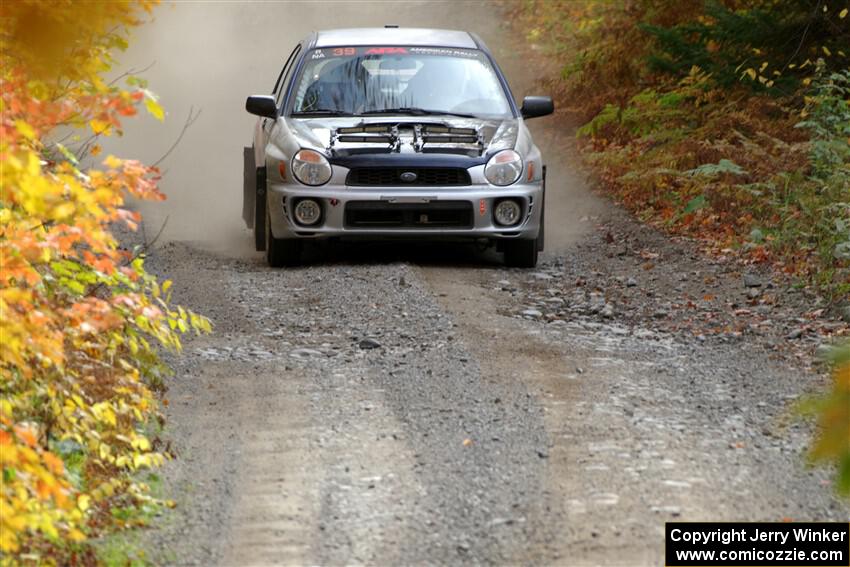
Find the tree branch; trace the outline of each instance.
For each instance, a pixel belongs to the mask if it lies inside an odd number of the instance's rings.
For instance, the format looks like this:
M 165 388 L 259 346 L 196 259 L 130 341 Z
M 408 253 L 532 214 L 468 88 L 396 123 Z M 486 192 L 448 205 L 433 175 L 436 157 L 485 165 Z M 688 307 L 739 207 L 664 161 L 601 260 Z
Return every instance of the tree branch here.
M 169 148 L 157 161 L 152 164 L 152 167 L 156 167 L 170 155 L 180 142 L 188 129 L 197 119 L 201 113 L 200 108 L 195 114 L 194 107 L 190 107 L 188 115 L 186 120 L 180 133 L 174 142 Z

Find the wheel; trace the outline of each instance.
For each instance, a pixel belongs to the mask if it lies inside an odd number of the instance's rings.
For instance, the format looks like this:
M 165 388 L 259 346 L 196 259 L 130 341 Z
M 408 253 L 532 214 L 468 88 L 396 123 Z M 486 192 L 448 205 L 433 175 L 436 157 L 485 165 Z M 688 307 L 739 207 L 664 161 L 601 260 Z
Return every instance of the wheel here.
M 265 230 L 265 243 L 266 257 L 268 265 L 275 268 L 297 265 L 300 262 L 302 249 L 302 241 L 298 239 L 281 239 L 275 238 L 271 232 L 271 227 L 270 214 L 267 210 L 264 222 Z
M 258 168 L 256 177 L 257 181 L 256 186 L 256 193 L 254 203 L 254 215 L 253 228 L 255 244 L 255 249 L 258 251 L 266 250 L 267 215 L 266 206 L 266 181 L 265 168 Z
M 504 243 L 504 257 L 506 265 L 511 267 L 530 268 L 536 267 L 538 259 L 539 248 L 538 239 L 509 240 Z

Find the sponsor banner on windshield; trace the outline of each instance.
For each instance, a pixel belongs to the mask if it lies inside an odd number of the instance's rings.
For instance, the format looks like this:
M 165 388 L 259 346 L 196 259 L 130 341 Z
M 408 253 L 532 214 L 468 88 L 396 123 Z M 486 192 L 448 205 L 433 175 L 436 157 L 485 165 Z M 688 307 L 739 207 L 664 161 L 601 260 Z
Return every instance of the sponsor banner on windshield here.
M 704 566 L 753 567 L 795 566 L 800 567 L 850 567 L 850 523 L 828 523 L 810 522 L 802 523 L 707 523 L 673 522 L 665 525 L 665 566 L 670 567 L 700 567 Z
M 467 58 L 477 58 L 482 56 L 480 51 L 473 49 L 430 47 L 382 46 L 354 46 L 350 47 L 339 47 L 315 49 L 310 53 L 310 58 L 315 60 L 319 59 L 343 57 L 394 56 L 415 55 L 460 57 Z

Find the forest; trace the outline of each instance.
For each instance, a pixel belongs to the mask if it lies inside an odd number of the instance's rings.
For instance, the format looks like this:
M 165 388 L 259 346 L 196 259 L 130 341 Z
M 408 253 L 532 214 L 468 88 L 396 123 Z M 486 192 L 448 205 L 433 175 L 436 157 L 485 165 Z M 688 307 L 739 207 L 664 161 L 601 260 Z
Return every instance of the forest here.
M 839 2 L 798 0 L 780 1 L 691 1 L 561 2 L 545 0 L 525 3 L 520 10 L 529 41 L 544 44 L 546 56 L 556 59 L 560 74 L 550 80 L 580 137 L 582 155 L 614 197 L 641 218 L 676 233 L 700 239 L 715 254 L 731 248 L 753 262 L 766 263 L 800 278 L 800 284 L 816 286 L 829 300 L 845 308 L 850 288 L 850 143 L 850 110 L 846 104 L 850 91 L 850 21 L 847 7 Z

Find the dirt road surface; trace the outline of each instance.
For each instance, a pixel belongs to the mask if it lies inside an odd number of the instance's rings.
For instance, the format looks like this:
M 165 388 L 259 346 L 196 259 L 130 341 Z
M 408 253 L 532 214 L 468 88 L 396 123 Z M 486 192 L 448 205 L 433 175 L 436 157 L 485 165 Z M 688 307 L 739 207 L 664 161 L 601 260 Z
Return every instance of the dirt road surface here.
M 550 166 L 547 251 L 538 270 L 505 270 L 496 254 L 461 246 L 352 245 L 312 251 L 311 265 L 297 269 L 269 270 L 240 225 L 241 147 L 248 142 L 253 120 L 242 111 L 245 95 L 266 92 L 294 42 L 311 29 L 382 24 L 469 29 L 482 35 L 504 67 L 518 97 L 534 92 L 541 71 L 528 64 L 497 5 L 469 2 L 269 4 L 256 3 L 164 5 L 122 61 L 127 68 L 157 64 L 145 73 L 171 115 L 164 126 L 147 119 L 132 126 L 111 150 L 154 162 L 175 140 L 190 106 L 203 113 L 163 164 L 168 205 L 146 209 L 148 237 L 169 219 L 149 264 L 154 270 L 175 280 L 175 299 L 211 318 L 215 333 L 188 341 L 167 394 L 168 438 L 179 456 L 164 469 L 165 490 L 179 505 L 145 534 L 150 555 L 159 563 L 179 565 L 434 564 L 565 565 L 661 565 L 665 520 L 847 520 L 849 511 L 832 497 L 827 474 L 805 467 L 804 453 L 809 431 L 793 419 L 793 399 L 824 382 L 792 354 L 816 340 L 798 329 L 808 298 L 788 291 L 765 274 L 746 274 L 735 263 L 705 259 L 690 244 L 671 240 L 640 224 L 589 191 L 571 163 L 569 134 L 555 119 L 541 119 L 532 126 Z

